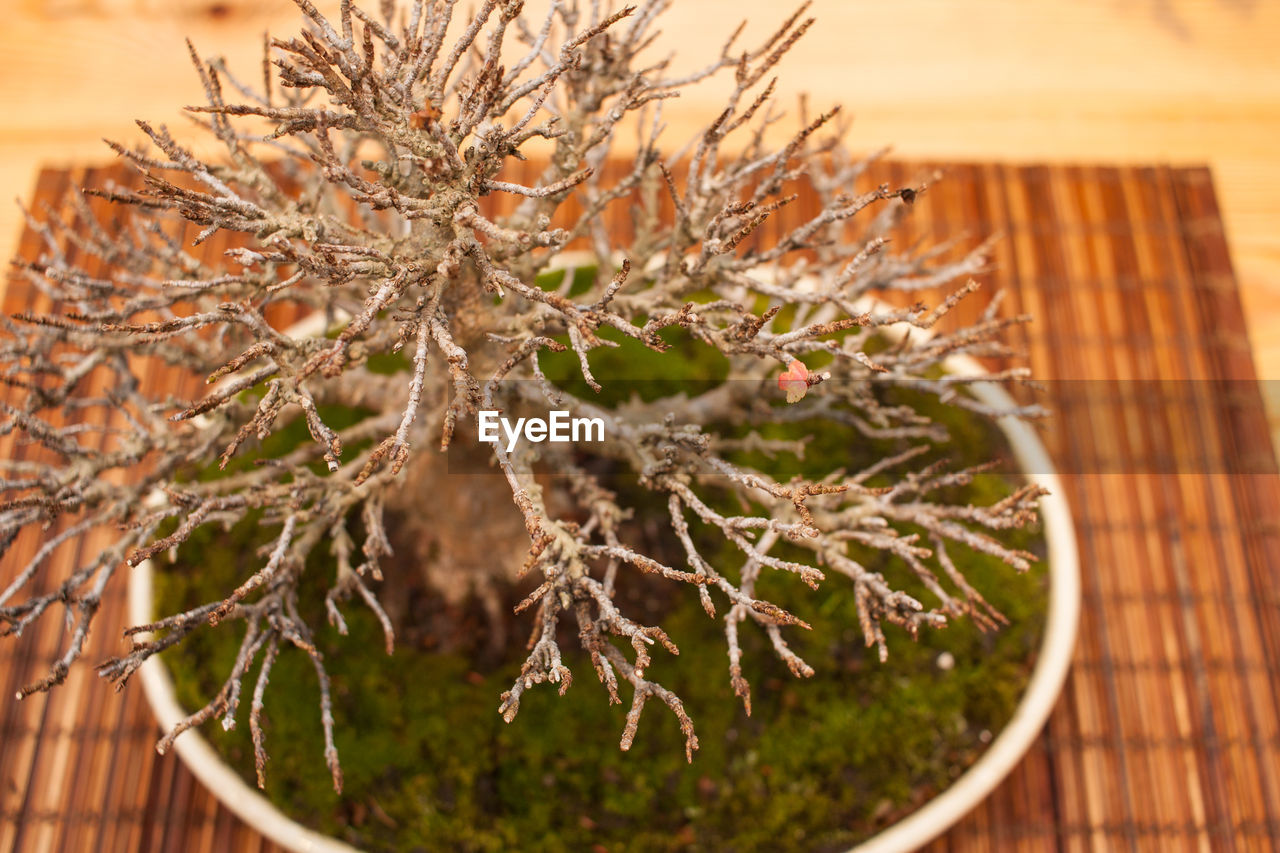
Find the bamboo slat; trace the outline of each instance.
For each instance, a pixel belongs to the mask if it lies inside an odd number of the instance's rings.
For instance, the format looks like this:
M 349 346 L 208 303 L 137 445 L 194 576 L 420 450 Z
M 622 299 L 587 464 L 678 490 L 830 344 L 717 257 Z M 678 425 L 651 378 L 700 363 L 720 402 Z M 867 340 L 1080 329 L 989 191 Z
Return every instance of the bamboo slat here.
M 1035 314 L 1035 323 L 1014 331 L 1057 414 L 1045 432 L 1077 521 L 1084 601 L 1080 640 L 1064 694 L 1038 742 L 1003 785 L 929 850 L 1199 850 L 1280 850 L 1280 484 L 1211 177 L 1206 169 L 881 163 L 866 180 L 897 185 L 942 168 L 946 177 L 920 198 L 897 240 L 956 240 L 959 252 L 983 236 L 1000 231 L 985 291 L 1004 290 L 1003 312 Z M 61 689 L 17 703 L 7 698 L 57 658 L 64 637 L 56 619 L 45 619 L 21 639 L 0 645 L 0 782 L 0 850 L 276 850 L 238 822 L 170 756 L 158 757 L 152 748 L 157 731 L 137 687 L 117 695 L 86 668 L 75 669 Z M 85 656 L 92 662 L 117 649 L 124 620 L 124 573 L 109 587 Z M 121 177 L 112 170 L 42 172 L 34 201 L 60 205 L 68 185 Z M 3 293 L 3 311 L 49 307 L 16 278 Z M 0 567 L 0 583 L 19 569 L 40 544 L 26 535 Z M 623 204 L 608 219 L 611 232 L 624 242 L 631 222 Z M 39 253 L 39 237 L 27 230 L 19 246 L 25 258 Z M 16 458 L 31 450 L 0 436 L 0 454 Z M 1177 391 L 1171 400 L 1145 401 L 1139 391 Z M 813 204 L 804 198 L 785 213 L 800 218 Z M 89 537 L 75 548 L 98 547 Z M 967 318 L 982 306 L 963 306 Z

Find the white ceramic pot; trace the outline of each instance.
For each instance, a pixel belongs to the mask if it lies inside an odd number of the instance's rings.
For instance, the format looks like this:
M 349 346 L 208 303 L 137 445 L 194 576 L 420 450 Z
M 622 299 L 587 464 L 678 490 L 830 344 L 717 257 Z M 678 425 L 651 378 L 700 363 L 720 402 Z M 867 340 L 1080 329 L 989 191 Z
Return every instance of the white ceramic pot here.
M 1039 503 L 1048 550 L 1049 599 L 1046 626 L 1038 658 L 1025 692 L 1012 717 L 987 750 L 959 779 L 915 812 L 852 849 L 851 853 L 904 853 L 914 851 L 945 831 L 980 803 L 1008 775 L 1038 737 L 1062 689 L 1074 649 L 1080 604 L 1079 566 L 1073 523 L 1063 490 L 1045 447 L 1030 425 L 1008 416 L 997 421 L 1028 480 L 1049 490 Z M 311 853 L 352 853 L 356 848 L 307 828 L 285 815 L 226 764 L 197 730 L 191 729 L 176 737 L 174 748 L 185 765 L 226 807 L 267 838 L 290 850 Z M 166 732 L 189 714 L 178 704 L 168 670 L 158 657 L 151 658 L 137 672 L 160 727 Z M 133 568 L 129 583 L 129 617 L 131 624 L 144 624 L 154 619 L 151 560 Z M 1011 408 L 1014 403 L 1002 386 L 978 381 L 969 387 L 982 402 L 995 408 Z M 951 374 L 982 375 L 982 366 L 966 356 L 953 356 L 944 364 Z M 316 333 L 318 318 L 305 320 L 290 330 L 296 337 Z
M 1027 753 L 1045 725 L 1065 681 L 1075 646 L 1080 606 L 1080 574 L 1074 526 L 1064 491 L 1045 447 L 1029 424 L 1007 415 L 998 421 L 1027 480 L 1049 491 L 1040 500 L 1040 511 L 1046 539 L 1049 583 L 1047 619 L 1037 661 L 1026 690 L 1008 723 L 978 760 L 949 787 L 913 813 L 854 848 L 850 853 L 904 853 L 918 849 L 951 827 L 984 800 Z M 970 386 L 976 396 L 986 405 L 1009 409 L 1014 403 L 1001 385 L 979 382 Z M 954 356 L 946 360 L 948 373 L 980 376 L 984 369 L 968 356 Z

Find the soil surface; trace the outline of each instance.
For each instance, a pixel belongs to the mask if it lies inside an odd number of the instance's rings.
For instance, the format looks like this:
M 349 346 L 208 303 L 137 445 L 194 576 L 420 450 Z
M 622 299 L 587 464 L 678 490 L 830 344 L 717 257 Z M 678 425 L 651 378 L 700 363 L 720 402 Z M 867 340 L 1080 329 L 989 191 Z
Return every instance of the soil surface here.
M 620 575 L 619 606 L 633 618 L 662 625 L 682 650 L 678 657 L 657 651 L 649 674 L 683 697 L 702 746 L 687 765 L 675 719 L 658 702 L 647 705 L 635 745 L 625 754 L 617 747 L 628 705 L 612 706 L 568 628 L 561 643 L 576 680 L 563 698 L 546 685 L 528 692 L 511 726 L 497 716 L 498 698 L 518 672 L 531 622 L 510 612 L 536 581 L 512 578 L 508 552 L 524 553 L 524 534 L 501 476 L 427 468 L 410 472 L 417 497 L 392 506 L 391 533 L 397 556 L 377 592 L 398 625 L 397 650 L 387 657 L 377 622 L 357 601 L 343 605 L 351 635 L 343 637 L 325 623 L 321 584 L 305 586 L 300 607 L 311 620 L 333 682 L 338 747 L 347 784 L 343 796 L 333 793 L 324 764 L 315 675 L 305 655 L 281 653 L 266 694 L 267 794 L 296 819 L 371 850 L 691 850 L 844 849 L 914 809 L 961 774 L 1009 718 L 1030 674 L 1043 626 L 1046 581 L 1042 565 L 1023 575 L 978 554 L 962 566 L 971 583 L 1010 619 L 1010 626 L 986 634 L 965 619 L 914 642 L 890 628 L 890 661 L 883 666 L 863 645 L 850 585 L 831 577 L 816 594 L 790 577 L 762 579 L 760 593 L 812 623 L 813 630 L 788 633 L 788 642 L 819 671 L 803 682 L 792 677 L 758 631 L 743 626 L 744 670 L 753 687 L 751 717 L 731 693 L 721 620 L 708 619 L 691 588 L 643 577 Z M 157 574 L 158 609 L 168 614 L 220 596 L 254 570 L 254 547 L 271 533 L 246 524 L 225 535 L 197 537 Z M 164 653 L 184 705 L 197 708 L 216 692 L 233 661 L 242 628 L 225 622 Z M 615 477 L 621 503 L 638 509 L 623 538 L 674 566 L 683 560 L 659 513 L 645 512 L 643 496 Z M 208 725 L 203 733 L 251 785 L 254 773 L 247 723 L 230 732 Z M 854 438 L 824 426 L 798 467 L 830 465 L 831 454 L 849 454 Z M 986 423 L 951 423 L 966 456 L 989 457 L 1000 439 Z M 991 504 L 1014 487 L 1004 476 L 981 475 L 958 498 Z M 902 588 L 927 600 L 907 570 L 868 553 L 855 556 Z M 1043 542 L 1035 531 L 1014 531 L 1008 543 L 1043 554 Z M 334 569 L 318 556 L 306 571 L 329 577 Z

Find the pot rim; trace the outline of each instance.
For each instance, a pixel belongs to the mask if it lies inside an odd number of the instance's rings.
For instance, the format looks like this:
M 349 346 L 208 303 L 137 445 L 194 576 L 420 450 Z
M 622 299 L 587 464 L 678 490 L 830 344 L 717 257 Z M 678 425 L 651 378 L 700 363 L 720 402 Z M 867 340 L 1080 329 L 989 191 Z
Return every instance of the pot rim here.
M 1064 686 L 1074 652 L 1081 601 L 1078 554 L 1073 519 L 1061 483 L 1047 451 L 1031 425 L 1008 415 L 997 419 L 1027 480 L 1049 491 L 1038 500 L 1048 551 L 1049 597 L 1045 629 L 1032 675 L 1012 717 L 985 751 L 958 779 L 916 811 L 851 849 L 848 853 L 897 853 L 916 850 L 936 838 L 975 808 L 1005 779 L 1038 739 Z M 982 403 L 994 407 L 1011 407 L 1015 403 L 1002 386 L 988 382 L 976 382 L 969 386 Z M 973 376 L 987 372 L 976 360 L 963 354 L 947 358 L 945 364 L 950 372 Z
M 1011 718 L 986 750 L 958 779 L 916 811 L 852 848 L 847 853 L 908 853 L 926 844 L 951 827 L 985 799 L 1027 753 L 1045 725 L 1065 683 L 1075 646 L 1081 600 L 1078 555 L 1073 519 L 1063 489 L 1046 448 L 1030 425 L 1009 415 L 996 419 L 1028 481 L 1049 491 L 1038 500 L 1048 551 L 1049 599 L 1044 633 L 1032 674 Z M 248 785 L 217 753 L 196 729 L 187 729 L 172 742 L 179 758 L 204 786 L 231 811 L 270 840 L 298 853 L 354 853 L 359 849 L 311 829 L 287 816 L 261 793 Z M 169 669 L 155 654 L 137 670 L 147 699 L 160 727 L 166 732 L 189 715 L 178 702 Z M 133 625 L 153 621 L 153 562 L 147 559 L 131 570 L 128 589 L 128 617 Z M 1000 384 L 977 381 L 968 386 L 981 402 L 993 408 L 1011 408 L 1015 403 Z M 978 377 L 986 372 L 979 362 L 967 355 L 952 355 L 943 364 L 949 373 Z M 321 315 L 311 315 L 290 328 L 291 335 L 313 334 L 324 321 Z M 881 330 L 899 338 L 907 329 L 890 326 Z M 144 642 L 150 634 L 139 634 Z

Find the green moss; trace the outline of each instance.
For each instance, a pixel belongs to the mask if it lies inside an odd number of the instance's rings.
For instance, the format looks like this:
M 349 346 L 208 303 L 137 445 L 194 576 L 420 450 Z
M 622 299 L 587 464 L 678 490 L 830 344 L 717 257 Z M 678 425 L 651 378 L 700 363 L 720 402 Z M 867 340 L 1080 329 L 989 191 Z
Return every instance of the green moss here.
M 574 268 L 574 277 L 568 292 L 568 298 L 576 298 L 586 293 L 594 286 L 597 268 L 593 263 Z M 535 282 L 539 288 L 548 291 L 558 290 L 564 283 L 565 269 L 554 269 L 542 273 L 536 277 Z
M 341 637 L 325 623 L 318 583 L 304 585 L 301 608 L 313 625 L 333 682 L 337 737 L 346 783 L 344 796 L 334 795 L 324 766 L 314 670 L 301 652 L 282 651 L 267 692 L 268 795 L 297 819 L 369 849 L 421 850 L 705 850 L 834 849 L 851 844 L 910 809 L 921 793 L 943 788 L 982 752 L 984 731 L 996 732 L 1008 720 L 1025 683 L 1043 626 L 1045 577 L 1042 567 L 1020 576 L 993 559 L 953 551 L 971 581 L 1012 623 L 997 633 L 982 633 L 966 620 L 915 641 L 889 626 L 890 663 L 883 665 L 862 644 L 851 588 L 833 576 L 817 595 L 791 578 L 764 577 L 761 592 L 810 620 L 814 630 L 789 632 L 790 644 L 819 671 L 813 679 L 798 681 L 778 662 L 758 630 L 743 625 L 744 669 L 753 686 L 753 715 L 748 717 L 729 689 L 721 621 L 708 619 L 690 593 L 660 621 L 682 650 L 676 659 L 658 651 L 651 673 L 682 697 L 697 726 L 701 748 L 687 765 L 677 724 L 660 702 L 647 705 L 636 743 L 627 754 L 617 748 L 627 706 L 611 706 L 583 654 L 567 656 L 577 680 L 563 698 L 546 686 L 526 692 L 518 718 L 508 727 L 497 714 L 498 698 L 518 672 L 518 654 L 504 666 L 484 668 L 465 657 L 403 648 L 386 657 L 378 623 L 357 604 L 344 606 L 351 636 Z M 255 548 L 272 536 L 249 521 L 226 533 L 204 533 L 157 577 L 157 609 L 166 613 L 218 598 L 256 568 Z M 166 655 L 182 704 L 196 708 L 217 690 L 240 641 L 234 626 L 202 630 Z M 820 473 L 835 458 L 871 456 L 892 449 L 826 423 L 765 429 L 773 438 L 812 435 L 800 473 Z M 938 406 L 933 412 L 961 439 L 954 463 L 989 457 L 997 434 L 982 421 Z M 243 709 L 240 729 L 205 728 L 216 749 L 252 783 L 252 753 Z M 964 496 L 986 504 L 1013 487 L 1001 475 L 977 477 Z M 911 574 L 872 553 L 855 555 L 905 589 L 916 590 Z M 1008 544 L 1043 551 L 1037 535 L 1017 531 Z M 943 650 L 955 656 L 955 668 L 943 673 L 935 663 Z M 334 568 L 316 557 L 306 572 L 328 574 Z
M 835 575 L 815 594 L 792 577 L 765 573 L 759 593 L 811 622 L 813 631 L 788 631 L 791 646 L 818 670 L 811 680 L 794 679 L 753 625 L 741 627 L 745 672 L 753 687 L 751 717 L 731 693 L 721 620 L 707 618 L 690 589 L 658 620 L 682 650 L 677 658 L 657 651 L 650 673 L 681 696 L 696 725 L 701 748 L 687 765 L 676 720 L 660 702 L 649 702 L 632 750 L 617 749 L 630 697 L 612 707 L 583 654 L 566 655 L 577 681 L 563 698 L 546 685 L 525 693 L 517 720 L 508 727 L 497 714 L 498 697 L 514 680 L 521 656 L 513 651 L 505 665 L 488 667 L 466 656 L 402 647 L 386 657 L 380 626 L 358 603 L 343 605 L 350 636 L 327 626 L 321 595 L 335 567 L 320 553 L 309 564 L 298 607 L 313 626 L 331 678 L 346 793 L 334 794 L 324 763 L 315 674 L 308 658 L 294 649 L 282 650 L 267 692 L 268 796 L 302 822 L 371 850 L 703 850 L 842 849 L 910 810 L 925 793 L 942 789 L 983 751 L 983 731 L 995 732 L 1007 722 L 1025 685 L 1043 627 L 1046 583 L 1042 566 L 1019 576 L 996 560 L 953 549 L 971 583 L 1011 620 L 1009 628 L 984 634 L 966 619 L 915 641 L 887 625 L 890 660 L 885 666 L 863 646 L 852 588 Z M 546 375 L 570 392 L 613 406 L 635 393 L 648 400 L 684 391 L 696 394 L 728 377 L 728 360 L 678 327 L 661 333 L 672 349 L 660 355 L 608 328 L 600 334 L 619 346 L 590 352 L 592 370 L 610 380 L 598 396 L 585 388 L 575 353 L 540 353 Z M 202 529 L 156 577 L 157 610 L 166 614 L 218 599 L 261 565 L 256 551 L 274 535 L 253 517 L 227 532 Z M 803 459 L 739 452 L 735 462 L 810 477 L 826 475 L 837 458 L 851 471 L 906 447 L 901 441 L 870 441 L 850 427 L 817 421 L 762 426 L 763 438 L 806 439 Z M 166 654 L 182 704 L 197 708 L 217 691 L 239 648 L 238 623 L 202 630 Z M 948 428 L 953 438 L 945 452 L 956 467 L 989 459 L 1003 442 L 992 426 L 923 395 L 887 392 Z M 252 750 L 243 706 L 238 729 L 204 728 L 217 750 L 252 784 Z M 929 600 L 912 572 L 881 553 L 850 548 L 852 555 L 899 587 Z M 300 420 L 233 460 L 232 468 L 281 454 L 308 438 Z M 1003 475 L 983 474 L 951 497 L 989 505 L 1014 487 Z M 729 545 L 695 526 L 702 552 L 729 569 L 738 562 Z M 619 501 L 643 513 L 654 499 L 636 484 L 622 482 Z M 383 373 L 406 369 L 404 354 L 370 356 L 370 369 Z M 1011 546 L 1043 552 L 1038 533 L 1017 530 L 1003 539 Z M 369 413 L 324 411 L 325 422 L 341 428 Z M 577 269 L 571 295 L 591 289 L 594 268 Z M 558 288 L 564 272 L 541 275 L 539 287 Z M 716 423 L 720 435 L 744 435 L 746 427 Z M 945 673 L 935 663 L 944 650 L 956 659 Z M 707 497 L 728 507 L 728 493 Z
M 872 814 L 886 800 L 899 809 L 920 788 L 941 789 L 981 751 L 977 732 L 997 729 L 1008 719 L 1025 680 L 1040 621 L 1036 578 L 988 578 L 979 570 L 974 578 L 1013 619 L 1013 627 L 989 637 L 962 623 L 916 644 L 892 634 L 890 665 L 880 666 L 860 648 L 849 593 L 833 590 L 811 633 L 797 638 L 794 646 L 820 668 L 815 678 L 799 683 L 773 661 L 760 639 L 747 631 L 748 674 L 754 685 L 754 716 L 747 718 L 728 690 L 722 641 L 714 623 L 693 606 L 685 606 L 665 621 L 683 654 L 655 664 L 695 716 L 702 747 L 691 766 L 684 763 L 679 730 L 666 709 L 651 705 L 631 753 L 616 749 L 625 709 L 609 707 L 585 660 L 571 660 L 579 679 L 563 699 L 547 689 L 529 691 L 516 723 L 506 727 L 496 713 L 497 695 L 511 683 L 516 667 L 478 674 L 460 657 L 401 650 L 389 658 L 371 652 L 381 646 L 377 626 L 358 612 L 348 614 L 353 636 L 342 641 L 325 629 L 320 638 L 333 682 L 347 794 L 335 796 L 323 768 L 314 674 L 302 654 L 284 653 L 274 672 L 268 698 L 269 796 L 306 823 L 372 849 L 545 850 L 578 849 L 776 849 L 780 846 L 834 846 L 855 841 L 873 830 Z M 225 630 L 203 632 L 174 659 L 180 700 L 192 708 L 217 687 L 210 675 L 227 671 L 235 655 L 235 638 Z M 207 728 L 216 746 L 248 779 L 253 775 L 247 731 Z M 956 668 L 943 674 L 933 662 L 943 648 L 956 655 Z M 374 811 L 374 803 L 396 826 L 367 815 L 358 828 L 348 821 Z M 176 603 L 169 589 L 160 594 L 163 608 Z
M 542 350 L 539 355 L 539 365 L 550 380 L 570 393 L 606 406 L 616 406 L 636 396 L 647 402 L 682 393 L 699 394 L 725 381 L 729 372 L 729 360 L 714 348 L 692 338 L 687 330 L 677 326 L 661 330 L 658 334 L 670 348 L 664 352 L 658 352 L 610 327 L 600 329 L 597 336 L 614 344 L 589 351 L 588 357 L 592 372 L 599 377 L 608 377 L 600 393 L 593 392 L 583 378 L 577 354 L 571 350 L 558 353 Z M 568 344 L 567 336 L 561 336 L 560 343 Z

